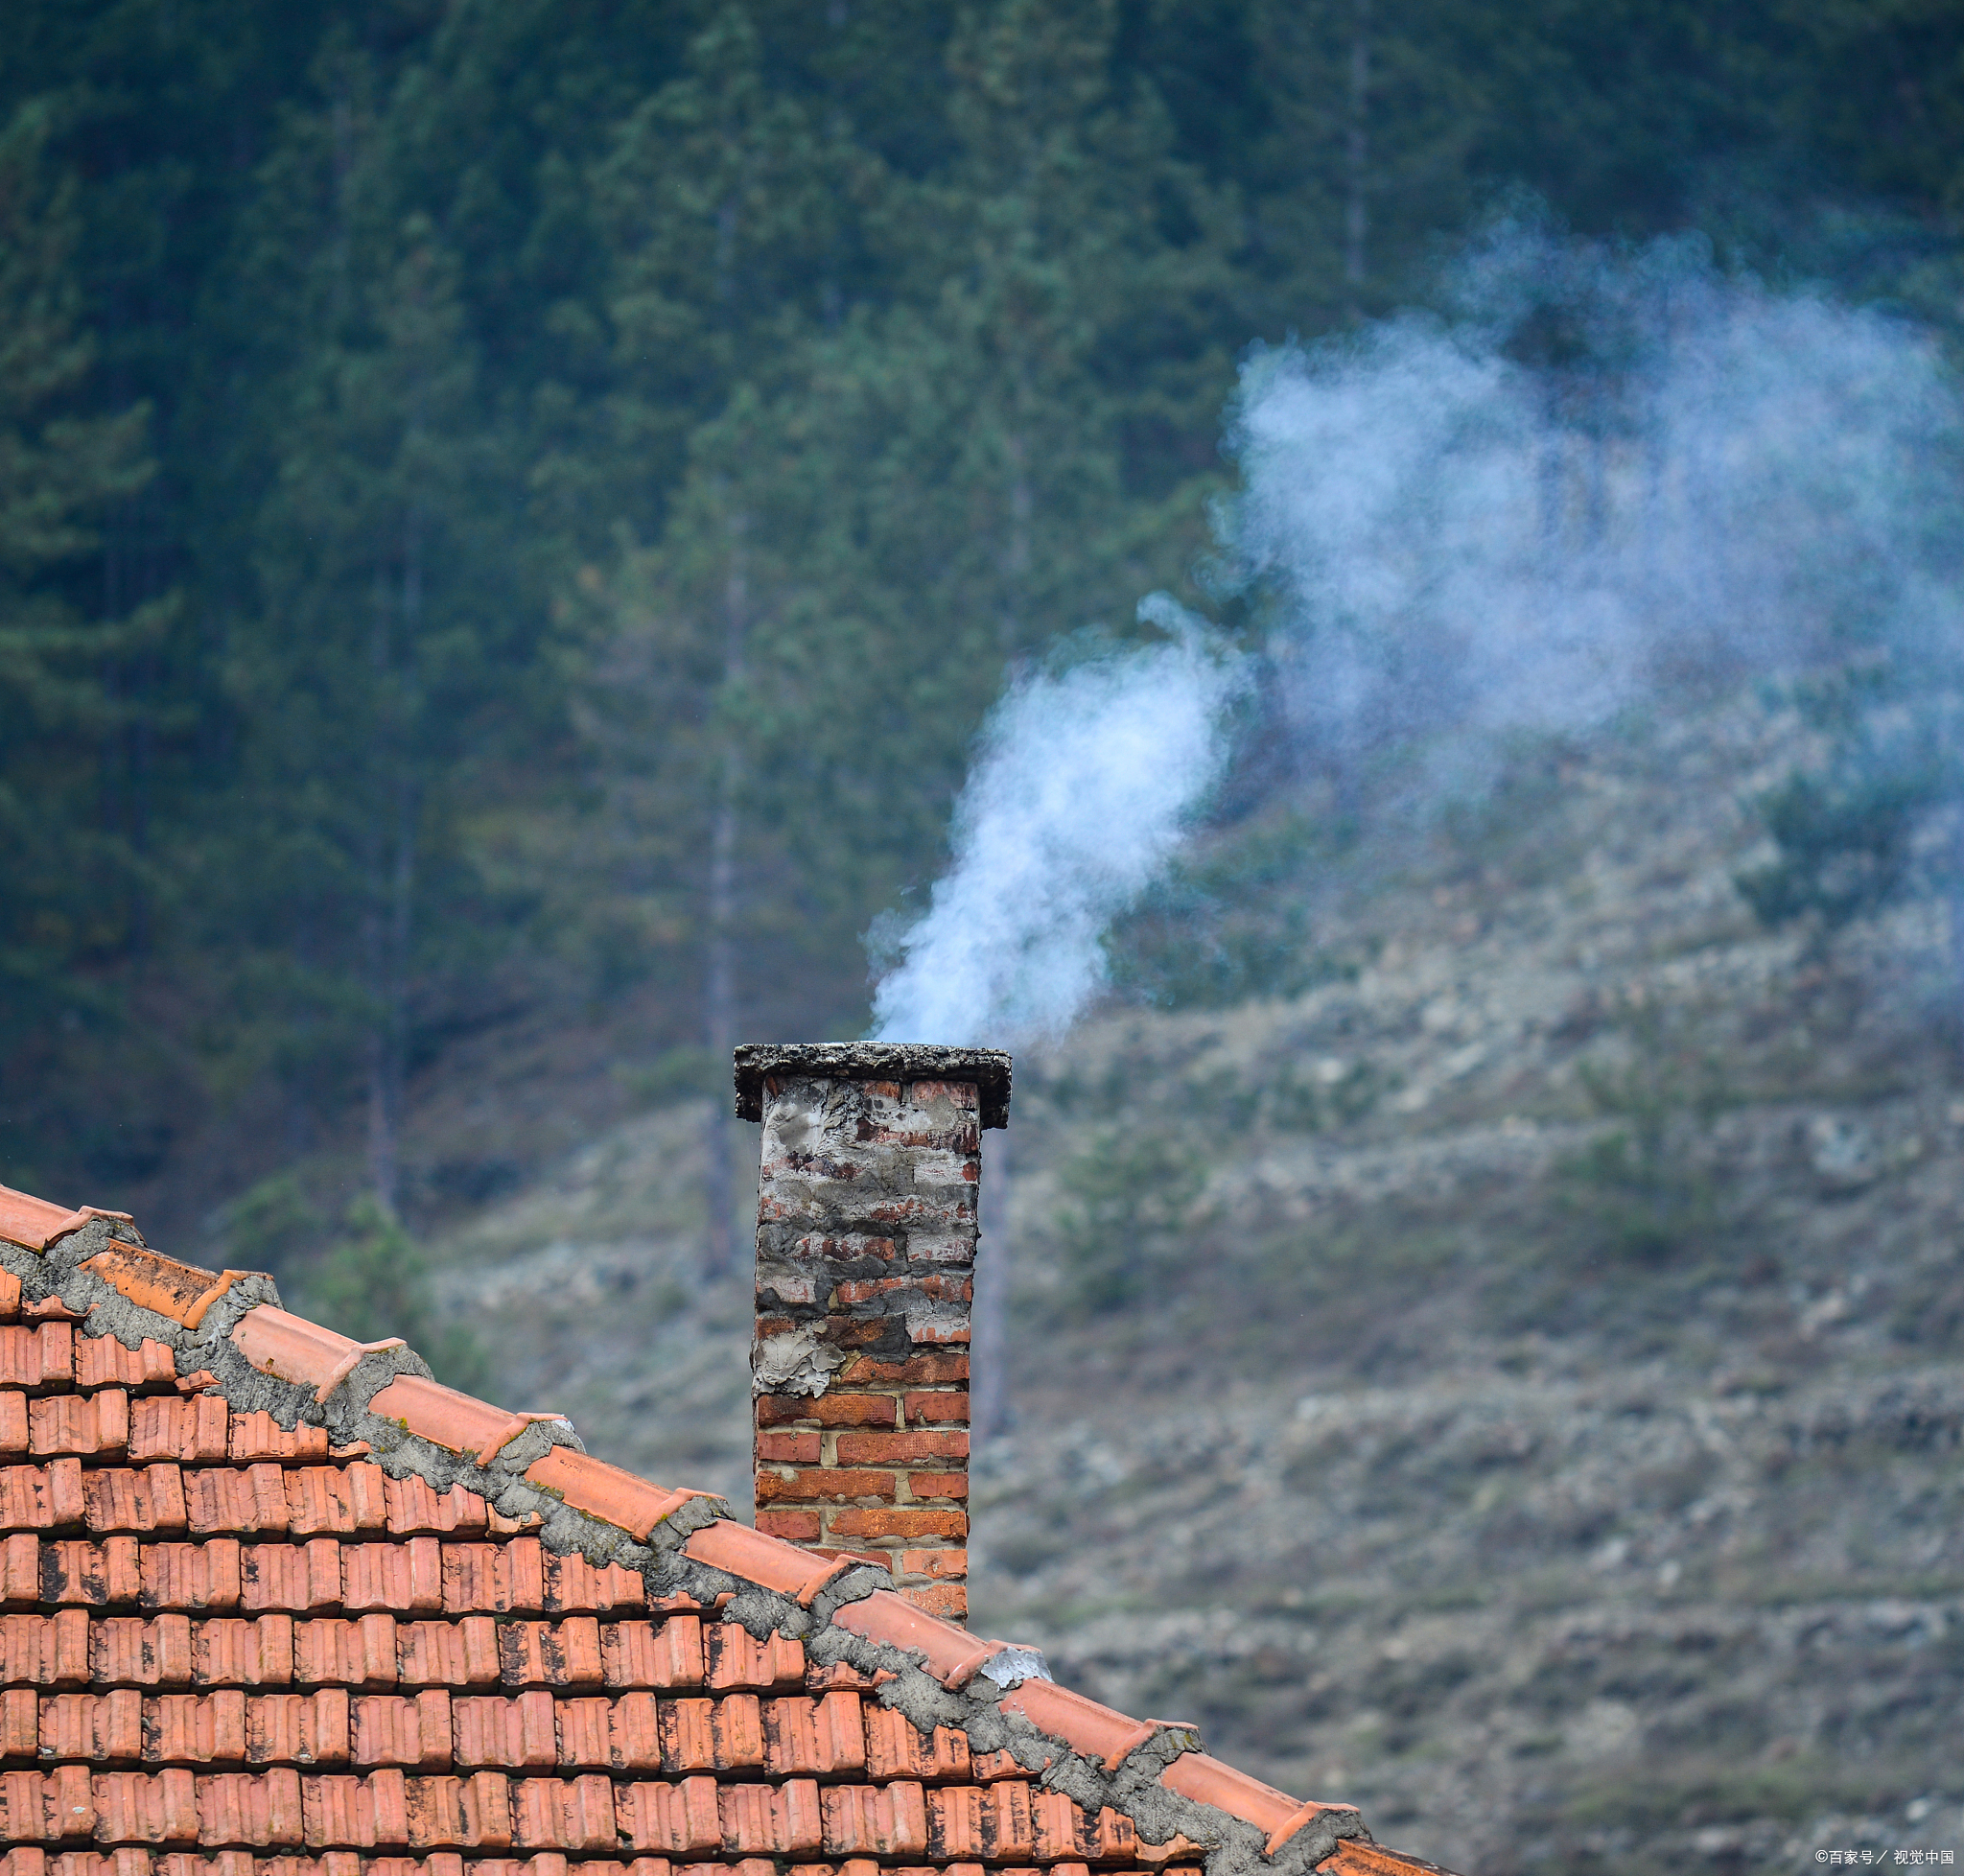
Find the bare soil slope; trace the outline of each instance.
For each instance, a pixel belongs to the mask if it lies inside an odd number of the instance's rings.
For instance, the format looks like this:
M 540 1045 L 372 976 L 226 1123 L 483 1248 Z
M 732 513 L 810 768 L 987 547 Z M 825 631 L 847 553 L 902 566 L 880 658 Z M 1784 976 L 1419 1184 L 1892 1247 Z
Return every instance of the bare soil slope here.
M 1386 1839 L 1468 1872 L 1791 1868 L 1835 1849 L 1964 1849 L 1964 1090 L 1941 910 L 1918 901 L 1832 937 L 1758 928 L 1731 882 L 1760 837 L 1746 802 L 1791 756 L 1791 731 L 1742 709 L 1625 741 L 1613 756 L 1538 758 L 1396 875 L 1353 887 L 1315 926 L 1327 980 L 1301 997 L 1204 1012 L 1110 1015 L 1019 1069 L 1012 1132 L 1016 1426 L 977 1460 L 977 1627 L 1046 1647 L 1062 1677 L 1122 1706 L 1199 1720 L 1212 1747 L 1297 1791 L 1357 1800 Z M 494 1353 L 508 1398 L 572 1412 L 596 1451 L 666 1479 L 748 1496 L 745 1291 L 697 1281 L 699 1113 L 677 1108 L 620 1126 L 445 1242 L 442 1287 Z

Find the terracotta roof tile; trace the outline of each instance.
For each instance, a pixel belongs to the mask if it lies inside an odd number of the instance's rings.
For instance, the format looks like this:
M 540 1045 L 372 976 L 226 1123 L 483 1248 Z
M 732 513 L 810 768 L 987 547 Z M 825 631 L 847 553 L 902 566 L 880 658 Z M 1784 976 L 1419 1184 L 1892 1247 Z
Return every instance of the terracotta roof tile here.
M 657 1524 L 700 1493 L 661 1488 L 582 1453 L 557 1446 L 526 1469 L 525 1476 L 528 1482 L 578 1511 L 624 1530 L 637 1538 L 645 1538 Z
M 848 1572 L 853 1565 L 846 1559 L 815 1558 L 810 1551 L 767 1536 L 729 1519 L 721 1519 L 692 1534 L 684 1544 L 685 1553 L 693 1559 L 788 1595 L 808 1607 L 820 1590 Z
M 250 1274 L 229 1270 L 217 1275 L 141 1248 L 118 1244 L 88 1259 L 82 1268 L 105 1281 L 128 1300 L 190 1328 L 198 1327 L 212 1305 Z M 122 1214 L 93 1214 L 119 1218 Z
M 72 1210 L 0 1185 L 0 1237 L 33 1251 L 42 1251 L 62 1236 L 98 1217 L 126 1225 L 132 1223 L 129 1214 L 104 1211 L 86 1207 Z
M 962 1592 L 959 1552 L 905 1549 L 911 1528 L 957 1543 L 968 1528 L 959 1505 L 840 1509 L 878 1550 L 815 1552 L 733 1521 L 716 1499 L 646 1482 L 585 1455 L 562 1418 L 512 1412 L 439 1386 L 399 1340 L 363 1344 L 282 1309 L 264 1278 L 200 1271 L 146 1249 L 126 1220 L 0 1192 L 0 1876 L 905 1876 L 914 1869 L 997 1876 L 1189 1876 L 1228 1837 L 1288 1875 L 1423 1876 L 1427 1866 L 1369 1845 L 1349 1808 L 1302 1803 L 1202 1755 L 1188 1730 L 1120 1714 L 1051 1684 L 1036 1653 L 983 1639 L 886 1588 L 866 1592 L 868 1561 L 923 1595 Z M 791 1402 L 765 1432 L 793 1489 L 819 1424 L 844 1426 L 854 1465 L 961 1453 L 962 1429 L 907 1436 L 933 1448 L 898 1454 L 891 1394 L 827 1396 L 804 1429 Z M 1154 1739 L 1160 1787 L 1181 1826 L 1165 1843 L 1140 1843 L 1117 1769 Z M 956 1351 L 858 1365 L 867 1386 L 929 1388 L 967 1371 Z M 961 1718 L 997 1705 L 1029 1724 L 1010 1751 L 974 1752 Z M 118 1324 L 139 1346 L 86 1332 L 103 1283 L 127 1301 Z M 1089 1807 L 1035 1776 L 1068 1755 Z M 86 1229 L 81 1271 L 40 1251 Z M 239 1408 L 227 1402 L 243 1361 L 255 1374 Z M 931 1419 L 937 1396 L 923 1395 L 905 1423 Z

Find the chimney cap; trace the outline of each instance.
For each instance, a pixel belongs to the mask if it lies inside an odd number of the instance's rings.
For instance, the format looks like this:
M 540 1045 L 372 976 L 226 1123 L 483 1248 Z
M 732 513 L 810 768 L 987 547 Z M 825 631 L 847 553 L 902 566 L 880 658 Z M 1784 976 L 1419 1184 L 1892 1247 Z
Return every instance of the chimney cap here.
M 972 1083 L 977 1087 L 982 1128 L 1005 1128 L 1010 1099 L 1012 1057 L 1007 1051 L 909 1044 L 850 1042 L 791 1044 L 745 1044 L 735 1048 L 736 1113 L 739 1118 L 760 1122 L 762 1114 L 762 1081 L 767 1076 L 872 1081 L 935 1080 Z

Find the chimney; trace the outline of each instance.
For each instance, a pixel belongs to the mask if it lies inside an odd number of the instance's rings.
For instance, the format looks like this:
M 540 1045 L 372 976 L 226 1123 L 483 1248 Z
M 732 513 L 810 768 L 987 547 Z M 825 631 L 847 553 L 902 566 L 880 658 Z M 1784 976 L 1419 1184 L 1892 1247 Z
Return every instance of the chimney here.
M 1012 1060 L 999 1051 L 864 1043 L 739 1046 L 735 1053 L 737 1115 L 762 1123 L 756 1267 L 757 1316 L 752 1352 L 757 1527 L 828 1556 L 850 1555 L 888 1567 L 900 1593 L 925 1609 L 959 1622 L 967 1616 L 970 1340 L 982 1129 L 1006 1125 Z

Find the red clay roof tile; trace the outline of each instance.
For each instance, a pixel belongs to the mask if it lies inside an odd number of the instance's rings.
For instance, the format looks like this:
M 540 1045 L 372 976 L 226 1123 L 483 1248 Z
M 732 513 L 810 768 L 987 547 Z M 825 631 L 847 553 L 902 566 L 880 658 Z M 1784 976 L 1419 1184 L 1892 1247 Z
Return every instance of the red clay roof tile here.
M 351 1353 L 359 1355 L 362 1344 L 272 1305 L 262 1305 L 246 1313 L 232 1331 L 230 1338 L 250 1365 L 262 1372 L 324 1394 L 351 1371 L 342 1362 Z
M 526 1481 L 564 1501 L 570 1507 L 626 1531 L 638 1539 L 645 1539 L 657 1525 L 691 1499 L 708 1495 L 699 1492 L 660 1488 L 617 1467 L 562 1446 L 555 1446 L 525 1471 Z
M 1008 1646 L 1000 1642 L 981 1641 L 955 1625 L 924 1611 L 915 1604 L 889 1590 L 877 1590 L 863 1600 L 844 1606 L 834 1619 L 839 1626 L 866 1638 L 921 1654 L 925 1671 L 952 1689 L 965 1685 L 986 1661 Z
M 512 1413 L 415 1375 L 401 1375 L 370 1398 L 368 1410 L 454 1453 L 472 1456 L 481 1465 L 489 1465 L 507 1443 L 534 1423 L 572 1427 L 563 1416 L 550 1413 Z
M 1143 1845 L 1123 1807 L 1088 1812 L 1004 1752 L 976 1755 L 958 1725 L 922 1731 L 900 1710 L 863 1696 L 897 1679 L 874 1655 L 814 1665 L 791 1636 L 750 1633 L 669 1578 L 654 1598 L 638 1566 L 546 1548 L 536 1496 L 808 1609 L 865 1559 L 808 1551 L 713 1513 L 677 1545 L 658 1529 L 697 1494 L 655 1486 L 560 1444 L 491 1489 L 510 1514 L 428 1461 L 431 1446 L 482 1466 L 541 1420 L 459 1395 L 386 1359 L 368 1409 L 429 1444 L 388 1442 L 387 1471 L 346 1435 L 362 1399 L 336 1390 L 400 1342 L 362 1344 L 282 1309 L 263 1291 L 117 1240 L 86 1267 L 156 1322 L 138 1348 L 75 1330 L 81 1314 L 58 1294 L 23 1308 L 18 1277 L 0 1269 L 0 1754 L 37 1769 L 0 1772 L 0 1833 L 18 1844 L 96 1841 L 88 1866 L 6 1867 L 5 1876 L 464 1876 L 467 1855 L 481 1876 L 767 1876 L 785 1865 L 830 1876 L 907 1876 L 910 1860 L 932 1857 L 943 1870 L 1082 1876 L 1201 1856 L 1187 1836 Z M 830 1621 L 848 1636 L 901 1651 L 949 1690 L 997 1699 L 978 1671 L 1006 1651 L 883 1589 L 845 1604 Z M 1159 1729 L 1051 1685 L 1034 1655 L 1009 1655 L 1001 1704 L 1108 1772 Z M 244 1302 L 230 1339 L 251 1366 L 314 1396 L 294 1426 L 229 1407 L 208 1369 L 179 1376 L 170 1343 L 235 1291 Z M 1347 1807 L 1309 1806 L 1189 1750 L 1160 1775 L 1165 1792 L 1254 1823 L 1274 1854 Z M 94 1218 L 0 1190 L 0 1230 L 16 1260 Z M 1322 1867 L 1349 1876 L 1419 1876 L 1430 1867 L 1349 1839 Z M 966 1365 L 950 1352 L 899 1365 L 861 1360 L 869 1385 L 927 1385 Z M 958 1563 L 932 1550 L 897 1559 L 916 1595 Z M 891 1394 L 825 1421 L 892 1428 Z M 914 1507 L 923 1533 L 960 1537 L 963 1511 Z M 885 1464 L 894 1434 L 847 1432 L 862 1464 Z M 811 1435 L 786 1431 L 782 1463 L 796 1468 Z M 936 1455 L 961 1431 L 922 1436 Z
M 128 1225 L 132 1222 L 129 1214 L 104 1211 L 88 1206 L 68 1211 L 59 1206 L 0 1185 L 0 1237 L 37 1253 L 95 1217 Z
M 851 1559 L 814 1557 L 810 1551 L 764 1535 L 730 1519 L 720 1519 L 692 1534 L 682 1548 L 693 1559 L 784 1593 L 807 1608 L 820 1590 L 852 1568 Z
M 196 1330 L 212 1304 L 252 1273 L 228 1270 L 219 1275 L 167 1257 L 143 1248 L 118 1244 L 88 1259 L 82 1268 L 98 1277 L 129 1301 Z
M 1026 1680 L 1008 1694 L 1000 1703 L 1005 1711 L 1021 1713 L 1041 1730 L 1064 1740 L 1084 1756 L 1102 1761 L 1108 1770 L 1114 1770 L 1136 1747 L 1154 1735 L 1155 1723 L 1135 1721 L 1047 1680 Z

